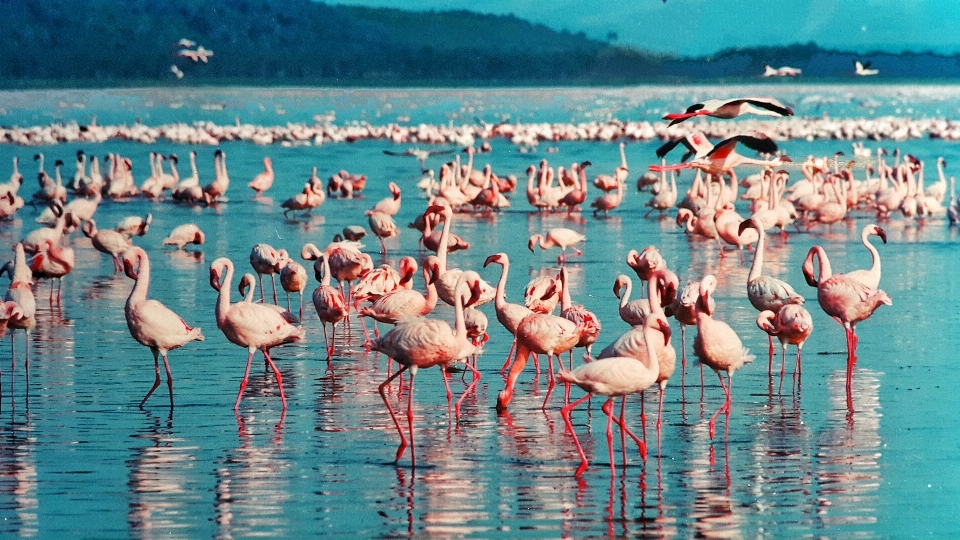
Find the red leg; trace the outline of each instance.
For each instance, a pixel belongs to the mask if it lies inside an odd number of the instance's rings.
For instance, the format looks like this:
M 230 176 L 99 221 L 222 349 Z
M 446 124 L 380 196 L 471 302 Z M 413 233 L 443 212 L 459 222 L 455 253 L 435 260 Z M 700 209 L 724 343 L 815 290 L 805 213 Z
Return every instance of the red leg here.
M 447 370 L 447 366 L 441 365 L 440 367 L 442 375 L 443 380 L 445 385 L 448 404 L 448 415 L 452 405 L 452 393 L 449 384 L 449 379 Z M 459 419 L 459 417 L 456 418 Z
M 275 274 L 271 273 L 271 279 L 273 292 L 273 296 L 274 304 L 277 305 L 278 303 L 278 299 L 277 295 L 276 286 Z
M 522 371 L 530 355 L 530 351 L 525 346 L 518 344 L 515 358 L 508 374 L 504 390 L 498 395 L 497 406 L 497 410 L 505 410 L 512 397 L 517 378 Z
M 261 292 L 261 303 L 264 303 L 265 299 L 264 292 L 264 290 L 262 282 L 262 274 L 258 272 L 257 273 L 259 284 L 259 288 Z
M 470 392 L 475 390 L 475 388 L 481 378 L 481 374 L 474 366 L 467 363 L 466 366 L 473 371 L 474 377 L 472 382 L 467 388 L 464 392 L 460 399 L 456 402 L 455 409 L 456 419 L 459 420 L 460 416 L 461 405 L 463 401 Z
M 410 366 L 402 365 L 398 371 L 392 375 L 389 376 L 384 382 L 379 385 L 379 392 L 384 403 L 385 404 L 399 434 L 401 441 L 396 454 L 396 462 L 402 457 L 404 451 L 407 446 L 407 442 L 405 436 L 397 418 L 388 400 L 384 391 L 385 387 L 389 385 L 392 381 L 394 379 L 402 374 Z
M 603 405 L 602 409 L 607 415 L 607 429 L 606 434 L 608 445 L 608 452 L 609 456 L 611 477 L 615 477 L 615 463 L 613 453 L 613 446 L 612 427 L 614 414 L 613 409 L 613 402 L 612 398 L 608 398 Z
M 621 417 L 620 421 L 614 420 L 623 431 L 627 435 L 638 445 L 638 449 L 641 457 L 645 462 L 647 454 L 645 443 L 637 436 L 632 432 L 623 420 L 623 407 L 625 407 L 626 397 L 624 395 L 621 413 Z
M 782 386 L 785 373 L 785 360 L 786 344 L 782 344 L 782 356 L 781 367 L 780 382 L 778 390 L 778 394 L 782 392 Z
M 275 375 L 277 381 L 282 402 L 284 412 L 287 408 L 287 404 L 286 402 L 281 373 L 278 369 L 270 356 L 268 351 L 265 348 L 263 351 L 264 356 Z
M 772 335 L 768 334 L 768 341 L 769 345 L 768 350 L 768 376 L 772 378 L 772 364 L 774 356 L 774 348 L 772 339 Z
M 252 359 L 254 354 L 255 348 L 252 347 L 248 348 L 249 352 L 244 377 L 241 383 L 237 399 L 235 405 L 234 410 L 237 411 L 243 395 L 245 389 L 248 383 L 248 378 L 250 370 Z
M 720 413 L 725 411 L 729 414 L 730 395 L 719 371 L 717 373 L 720 383 L 725 395 L 725 400 L 723 404 L 711 418 L 709 421 L 708 425 L 710 437 L 713 438 L 715 433 L 715 422 Z
M 561 410 L 561 414 L 567 427 L 572 434 L 576 447 L 581 459 L 581 463 L 574 475 L 578 477 L 581 476 L 588 466 L 588 461 L 580 444 L 572 425 L 570 414 L 572 410 L 589 398 L 592 394 L 587 394 L 575 402 L 562 408 Z
M 161 382 L 160 376 L 158 350 L 154 348 L 152 348 L 153 355 L 155 360 L 155 373 L 156 377 L 153 386 L 140 403 L 139 408 L 142 409 L 146 401 L 159 386 Z M 172 403 L 172 396 L 171 401 Z
M 414 418 L 413 407 L 414 387 L 414 383 L 417 370 L 413 369 L 410 373 L 410 387 L 408 395 L 408 402 L 407 415 L 408 421 L 411 452 L 412 467 L 416 468 L 416 460 L 414 434 Z
M 167 381 L 170 398 L 170 404 L 172 410 L 174 406 L 173 391 L 173 380 L 168 360 L 167 353 L 163 353 L 162 356 L 164 361 L 165 369 L 167 377 Z
M 517 344 L 514 338 L 511 348 L 510 352 L 509 352 L 505 362 L 500 371 L 500 373 L 502 376 L 510 364 L 511 358 L 513 357 Z

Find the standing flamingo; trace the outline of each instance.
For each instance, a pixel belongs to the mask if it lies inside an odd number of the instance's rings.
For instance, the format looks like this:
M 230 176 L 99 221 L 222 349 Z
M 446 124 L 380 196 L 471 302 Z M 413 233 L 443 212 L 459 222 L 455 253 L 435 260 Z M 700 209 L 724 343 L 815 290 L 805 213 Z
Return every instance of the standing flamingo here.
M 261 301 L 264 300 L 262 277 L 263 274 L 270 274 L 273 287 L 273 298 L 274 304 L 278 303 L 275 274 L 279 273 L 288 255 L 286 250 L 276 250 L 268 244 L 260 244 L 254 246 L 249 257 L 250 263 L 257 274 L 261 293 Z
M 300 341 L 304 335 L 304 328 L 294 326 L 285 320 L 280 314 L 266 306 L 254 303 L 241 302 L 230 305 L 230 286 L 234 271 L 234 265 L 230 259 L 222 257 L 212 262 L 210 269 L 210 282 L 212 287 L 219 292 L 215 313 L 218 326 L 228 340 L 235 344 L 248 349 L 248 357 L 245 372 L 234 408 L 237 411 L 245 389 L 248 383 L 249 372 L 254 352 L 260 350 L 276 376 L 284 411 L 287 407 L 281 375 L 268 351 L 275 346 Z
M 874 224 L 869 224 L 863 228 L 861 235 L 861 241 L 871 254 L 872 260 L 871 268 L 868 270 L 859 269 L 846 273 L 847 277 L 860 282 L 872 289 L 878 289 L 881 277 L 881 262 L 879 253 L 876 248 L 869 242 L 869 236 L 876 234 L 885 244 L 887 240 L 885 231 L 881 228 Z
M 582 251 L 573 246 L 586 240 L 585 236 L 573 230 L 566 228 L 553 228 L 548 231 L 546 235 L 538 234 L 533 235 L 529 238 L 528 245 L 528 249 L 533 253 L 535 245 L 539 245 L 544 251 L 556 247 L 560 247 L 562 251 L 561 256 L 557 258 L 558 264 L 562 265 L 566 263 L 566 249 L 569 248 L 575 250 L 577 256 L 582 255 Z
M 449 305 L 454 305 L 454 294 L 456 283 L 463 270 L 456 268 L 449 268 L 447 263 L 448 243 L 452 225 L 453 211 L 449 206 L 431 205 L 425 213 L 425 218 L 438 214 L 443 217 L 443 231 L 440 239 L 437 257 L 439 264 L 439 277 L 437 283 L 437 289 L 439 298 Z M 474 306 L 478 307 L 493 300 L 495 295 L 495 289 L 484 280 L 480 279 L 479 286 L 482 292 L 480 298 L 474 302 Z
M 862 282 L 843 274 L 833 274 L 828 257 L 821 246 L 812 246 L 801 268 L 808 284 L 817 288 L 817 298 L 822 309 L 845 328 L 848 354 L 846 386 L 849 397 L 852 386 L 852 374 L 856 361 L 856 348 L 858 340 L 855 330 L 856 324 L 868 318 L 882 305 L 892 305 L 892 300 L 886 292 L 870 287 Z M 815 276 L 815 262 L 819 260 L 820 272 Z
M 788 344 L 793 344 L 797 346 L 797 354 L 794 372 L 794 382 L 801 371 L 801 351 L 804 343 L 809 336 L 813 329 L 813 322 L 810 313 L 802 306 L 794 304 L 785 306 L 777 312 L 766 310 L 760 313 L 757 319 L 757 326 L 769 334 L 778 336 L 782 347 L 782 358 L 780 387 L 778 391 L 782 391 L 782 384 L 785 371 L 785 353 Z
M 696 306 L 696 321 L 698 332 L 694 342 L 694 352 L 702 364 L 716 371 L 725 395 L 725 402 L 710 419 L 708 425 L 711 439 L 714 435 L 716 418 L 724 411 L 729 419 L 732 399 L 732 374 L 754 358 L 744 346 L 738 335 L 729 325 L 712 317 L 714 311 L 711 296 L 718 282 L 714 275 L 707 275 L 701 280 L 699 288 L 700 297 Z M 728 384 L 724 384 L 721 372 L 727 372 Z
M 196 224 L 191 223 L 187 223 L 174 228 L 168 236 L 162 241 L 162 245 L 172 245 L 177 247 L 177 249 L 183 249 L 188 244 L 202 245 L 205 241 L 205 235 Z
M 174 406 L 173 391 L 173 381 L 168 358 L 168 351 L 176 349 L 191 341 L 203 341 L 204 337 L 200 328 L 192 328 L 175 313 L 157 300 L 147 299 L 150 279 L 150 265 L 148 256 L 142 248 L 133 246 L 123 254 L 123 263 L 125 274 L 135 282 L 125 306 L 125 317 L 131 336 L 141 344 L 150 348 L 155 360 L 155 380 L 153 386 L 140 403 L 140 409 L 161 383 L 158 356 L 162 356 L 166 372 L 171 410 Z
M 113 230 L 98 230 L 96 223 L 92 218 L 83 223 L 82 228 L 84 235 L 91 239 L 93 247 L 97 250 L 112 257 L 115 273 L 123 271 L 122 263 L 120 261 L 120 257 L 132 244 L 128 238 Z
M 248 183 L 248 187 L 254 190 L 256 194 L 255 198 L 260 199 L 263 193 L 273 185 L 275 176 L 273 171 L 272 162 L 270 157 L 264 157 L 263 161 L 265 170 L 257 175 L 252 181 Z
M 299 318 L 303 319 L 303 293 L 308 283 L 308 276 L 305 268 L 294 260 L 287 258 L 280 270 L 280 280 L 281 286 L 286 293 L 287 301 L 287 311 L 291 311 L 290 294 L 292 292 L 298 293 L 300 297 L 299 310 Z
M 385 388 L 406 370 L 410 369 L 410 389 L 408 395 L 407 416 L 411 450 L 412 467 L 416 466 L 414 435 L 413 391 L 416 375 L 419 369 L 445 364 L 469 355 L 474 348 L 467 338 L 464 316 L 464 304 L 469 305 L 479 297 L 479 288 L 467 283 L 467 275 L 463 274 L 458 278 L 455 306 L 455 329 L 451 329 L 447 322 L 435 319 L 417 318 L 402 322 L 373 342 L 372 348 L 385 354 L 400 364 L 400 368 L 379 385 L 379 392 L 386 406 L 401 439 L 396 455 L 397 461 L 401 458 L 407 445 L 407 441 L 399 422 L 385 394 Z M 466 293 L 470 293 L 470 297 L 465 300 Z
M 330 285 L 331 274 L 326 254 L 321 254 L 318 260 L 322 265 L 322 273 L 318 273 L 316 277 L 320 284 L 313 293 L 312 297 L 315 308 L 323 326 L 326 350 L 328 359 L 332 357 L 335 351 L 336 327 L 337 323 L 348 316 L 349 310 L 345 303 L 344 297 L 340 291 Z M 328 340 L 326 327 L 329 322 L 332 327 L 332 339 Z
M 14 316 L 8 319 L 7 326 L 15 330 L 20 329 L 25 330 L 25 343 L 26 355 L 25 366 L 29 369 L 30 334 L 36 326 L 36 308 L 35 299 L 32 289 L 33 280 L 32 273 L 26 262 L 25 252 L 22 242 L 14 246 L 15 255 L 14 260 L 6 263 L 0 270 L 0 274 L 7 273 L 11 281 L 5 296 L 5 301 L 14 301 L 20 306 L 20 316 Z M 15 334 L 11 333 L 12 364 L 15 364 Z
M 501 252 L 488 257 L 484 263 L 485 268 L 491 263 L 501 265 L 502 269 L 500 278 L 496 289 L 495 304 L 496 315 L 497 319 L 507 330 L 514 337 L 511 349 L 501 370 L 501 374 L 506 370 L 517 346 L 515 335 L 520 322 L 527 316 L 534 312 L 522 305 L 507 302 L 505 290 L 509 269 L 509 259 L 506 253 Z

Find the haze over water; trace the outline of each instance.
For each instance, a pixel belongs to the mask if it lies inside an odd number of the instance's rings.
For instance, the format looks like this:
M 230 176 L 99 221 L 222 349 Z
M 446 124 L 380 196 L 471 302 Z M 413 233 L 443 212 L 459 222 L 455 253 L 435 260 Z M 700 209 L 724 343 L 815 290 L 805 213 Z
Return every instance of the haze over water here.
M 29 381 L 23 366 L 23 340 L 18 333 L 16 370 L 9 369 L 7 340 L 0 349 L 0 535 L 55 538 L 312 536 L 569 537 L 625 536 L 836 537 L 955 536 L 960 526 L 955 510 L 960 488 L 960 454 L 952 434 L 959 408 L 952 351 L 957 350 L 958 234 L 944 220 L 880 222 L 888 233 L 881 286 L 894 300 L 861 325 L 851 415 L 846 406 L 843 329 L 821 311 L 799 270 L 810 245 L 823 245 L 836 272 L 869 267 L 869 255 L 859 243 L 860 229 L 875 218 L 858 211 L 850 221 L 768 242 L 764 272 L 788 281 L 805 297 L 816 327 L 805 348 L 800 391 L 778 393 L 766 374 L 766 337 L 755 326 L 756 313 L 745 296 L 747 269 L 732 251 L 721 260 L 714 244 L 689 239 L 671 220 L 643 219 L 648 193 L 636 194 L 633 182 L 653 159 L 657 141 L 627 145 L 631 175 L 624 204 L 607 219 L 532 214 L 521 193 L 509 210 L 492 217 L 456 216 L 453 228 L 472 248 L 449 256 L 452 264 L 476 270 L 493 283 L 499 268 L 480 268 L 487 255 L 504 250 L 512 259 L 508 298 L 517 303 L 530 276 L 556 271 L 555 252 L 526 251 L 528 236 L 561 225 L 585 233 L 584 255 L 569 262 L 573 299 L 598 314 L 604 325 L 598 344 L 601 348 L 626 331 L 610 289 L 617 274 L 633 275 L 623 262 L 627 251 L 655 244 L 682 280 L 718 275 L 717 317 L 733 326 L 758 359 L 735 374 L 733 411 L 711 442 L 705 421 L 721 403 L 722 392 L 709 369 L 702 398 L 697 364 L 690 354 L 683 385 L 679 366 L 667 389 L 661 447 L 655 442 L 656 391 L 646 393 L 650 455 L 645 464 L 628 444 L 629 466 L 610 481 L 601 397 L 574 413 L 574 426 L 592 464 L 580 481 L 573 476 L 579 458 L 559 414 L 563 394 L 555 392 L 546 413 L 540 410 L 548 379 L 526 368 L 508 413 L 498 417 L 494 406 L 510 341 L 488 305 L 491 338 L 478 364 L 483 376 L 457 424 L 448 412 L 439 370 L 421 370 L 416 387 L 418 468 L 410 470 L 408 455 L 394 465 L 397 435 L 376 388 L 386 377 L 387 358 L 365 353 L 356 321 L 347 348 L 328 365 L 308 288 L 305 310 L 306 341 L 274 349 L 290 405 L 283 417 L 273 375 L 257 357 L 238 417 L 231 412 L 247 352 L 227 342 L 215 324 L 208 266 L 216 257 L 229 256 L 237 266 L 232 295 L 254 244 L 262 242 L 297 253 L 306 241 L 322 247 L 347 224 L 367 224 L 362 212 L 387 194 L 387 181 L 400 183 L 405 201 L 396 222 L 404 226 L 422 210 L 415 160 L 382 155 L 382 149 L 404 150 L 383 140 L 293 148 L 225 142 L 230 178 L 229 202 L 211 209 L 140 200 L 101 203 L 96 222 L 105 229 L 127 215 L 154 214 L 151 231 L 134 243 L 145 248 L 153 263 L 150 297 L 161 300 L 207 336 L 170 354 L 177 405 L 171 417 L 162 386 L 141 411 L 136 407 L 153 380 L 151 354 L 129 336 L 122 310 L 133 281 L 111 274 L 111 262 L 75 232 L 77 266 L 64 282 L 62 308 L 47 303 L 48 283 L 37 286 L 38 325 L 33 335 Z M 717 87 L 646 87 L 637 89 L 475 90 L 131 90 L 0 92 L 0 124 L 23 126 L 61 121 L 155 124 L 201 120 L 281 125 L 335 112 L 335 121 L 465 123 L 509 113 L 513 121 L 650 120 L 709 96 Z M 798 116 L 867 116 L 955 117 L 960 103 L 958 87 L 812 86 L 724 87 L 723 95 L 768 93 L 794 106 Z M 26 198 L 36 190 L 34 152 L 65 161 L 64 177 L 72 177 L 75 150 L 102 156 L 113 151 L 132 158 L 138 185 L 148 176 L 147 154 L 152 151 L 184 157 L 196 149 L 202 184 L 213 178 L 213 148 L 112 141 L 27 148 L 0 144 L 0 165 L 20 156 Z M 620 161 L 615 143 L 543 143 L 536 154 L 520 154 L 506 141 L 494 139 L 488 159 L 498 174 L 517 173 L 545 157 L 555 166 L 590 159 L 593 173 L 611 172 Z M 327 200 L 310 219 L 284 221 L 278 203 L 299 191 L 315 165 L 323 179 L 341 168 L 370 176 L 364 199 Z M 956 144 L 938 140 L 866 141 L 866 145 L 910 152 L 927 163 L 927 182 L 935 180 L 935 158 L 960 163 Z M 195 221 L 207 234 L 206 244 L 186 253 L 160 248 L 161 239 L 176 225 Z M 849 141 L 783 141 L 790 156 L 851 154 Z M 255 202 L 245 184 L 260 171 L 263 156 L 271 156 L 277 176 L 269 203 Z M 0 246 L 10 246 L 35 227 L 36 210 L 27 205 L 14 220 L 0 224 Z M 405 229 L 389 244 L 389 262 L 418 253 L 415 232 Z M 629 423 L 639 433 L 639 398 L 629 400 Z M 375 239 L 367 238 L 368 250 L 379 264 Z M 679 327 L 673 322 L 673 346 L 681 347 Z M 688 188 L 692 175 L 683 173 L 680 190 Z

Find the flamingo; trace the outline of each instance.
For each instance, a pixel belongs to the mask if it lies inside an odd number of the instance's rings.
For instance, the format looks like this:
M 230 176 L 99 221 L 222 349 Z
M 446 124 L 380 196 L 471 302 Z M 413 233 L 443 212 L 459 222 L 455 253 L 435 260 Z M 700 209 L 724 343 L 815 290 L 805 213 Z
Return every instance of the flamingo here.
M 622 320 L 633 327 L 642 326 L 650 312 L 649 309 L 649 302 L 641 299 L 630 301 L 629 298 L 632 291 L 632 280 L 627 276 L 622 274 L 617 276 L 613 289 L 615 296 L 620 300 L 619 309 L 619 314 Z M 621 291 L 625 288 L 625 292 L 621 295 Z
M 387 251 L 384 240 L 387 238 L 398 237 L 400 232 L 396 224 L 390 214 L 374 210 L 370 210 L 366 212 L 371 230 L 380 241 L 382 249 L 381 254 L 386 255 Z
M 230 342 L 248 349 L 248 357 L 245 372 L 234 408 L 237 411 L 247 384 L 252 360 L 255 351 L 260 350 L 274 373 L 277 380 L 284 412 L 287 408 L 281 375 L 268 351 L 275 346 L 300 341 L 304 335 L 303 327 L 293 326 L 274 310 L 261 304 L 242 302 L 230 305 L 230 286 L 234 271 L 234 265 L 230 259 L 221 256 L 210 265 L 210 284 L 219 294 L 215 314 L 218 326 Z
M 270 188 L 273 185 L 275 177 L 270 157 L 264 157 L 263 161 L 265 170 L 257 175 L 252 181 L 248 183 L 248 186 L 256 192 L 255 198 L 258 199 L 262 197 L 263 192 Z
M 123 268 L 120 257 L 132 244 L 128 238 L 113 230 L 98 230 L 96 223 L 92 218 L 83 223 L 82 230 L 83 234 L 91 239 L 92 244 L 95 249 L 100 252 L 111 256 L 113 260 L 115 273 L 122 272 Z
M 147 233 L 152 222 L 152 214 L 148 213 L 145 217 L 129 216 L 119 221 L 114 229 L 128 238 L 135 236 L 143 236 Z
M 254 303 L 255 294 L 257 287 L 256 277 L 251 273 L 245 273 L 238 282 L 238 291 L 244 302 L 250 303 Z M 292 324 L 300 324 L 301 319 L 288 310 L 278 305 L 272 304 L 265 304 L 261 303 L 260 305 L 264 306 L 278 313 L 288 322 Z
M 615 475 L 613 454 L 612 425 L 615 421 L 638 445 L 642 458 L 646 460 L 646 448 L 644 443 L 627 428 L 624 418 L 626 396 L 642 392 L 656 383 L 660 369 L 656 362 L 657 354 L 654 343 L 658 339 L 657 332 L 661 333 L 665 344 L 669 342 L 670 328 L 662 314 L 652 314 L 643 326 L 646 349 L 646 354 L 641 358 L 619 356 L 606 358 L 584 364 L 572 371 L 561 370 L 558 377 L 562 382 L 575 384 L 588 393 L 578 400 L 562 408 L 561 412 L 568 430 L 572 433 L 581 461 L 575 475 L 579 477 L 588 467 L 588 461 L 573 428 L 570 415 L 573 410 L 594 394 L 608 397 L 601 409 L 608 415 L 607 430 L 607 440 L 611 466 L 611 476 Z M 623 397 L 623 402 L 619 421 L 614 419 L 613 402 L 616 397 Z
M 539 245 L 541 249 L 545 250 L 557 247 L 561 248 L 561 256 L 557 258 L 558 264 L 562 265 L 566 263 L 566 249 L 570 248 L 575 251 L 577 256 L 582 256 L 582 251 L 573 246 L 586 240 L 585 236 L 573 230 L 566 228 L 553 228 L 548 231 L 546 235 L 538 234 L 533 235 L 529 238 L 528 245 L 528 249 L 533 253 L 535 245 Z
M 261 301 L 264 301 L 262 278 L 262 274 L 270 274 L 273 287 L 273 295 L 274 305 L 278 302 L 276 291 L 276 287 L 275 274 L 279 273 L 280 269 L 283 265 L 285 260 L 289 258 L 286 250 L 276 250 L 267 244 L 260 243 L 254 246 L 249 257 L 250 263 L 257 274 L 261 291 Z
M 695 168 L 709 174 L 720 175 L 725 174 L 741 165 L 756 165 L 762 167 L 777 167 L 792 160 L 787 156 L 781 156 L 769 161 L 750 158 L 745 157 L 735 151 L 736 144 L 742 143 L 749 148 L 765 154 L 772 154 L 778 151 L 777 145 L 767 136 L 758 132 L 747 134 L 735 135 L 720 142 L 709 152 L 703 157 L 695 159 L 687 163 L 676 165 L 652 165 L 647 168 L 651 171 L 658 172 L 665 170 L 678 170 L 688 168 Z
M 328 359 L 332 357 L 335 351 L 336 327 L 337 323 L 348 316 L 349 310 L 341 292 L 330 285 L 331 274 L 326 254 L 321 254 L 318 259 L 322 266 L 322 271 L 315 276 L 320 284 L 314 291 L 312 297 L 315 308 L 323 326 L 326 350 Z M 332 339 L 328 340 L 327 323 L 331 324 L 332 330 Z
M 392 217 L 397 215 L 401 206 L 401 191 L 398 185 L 393 182 L 389 182 L 388 188 L 392 195 L 392 197 L 385 198 L 379 201 L 374 207 L 372 211 L 386 214 Z
M 480 295 L 479 287 L 467 282 L 468 276 L 461 273 L 456 285 L 455 316 L 455 329 L 451 329 L 447 322 L 435 319 L 415 318 L 400 323 L 381 337 L 373 341 L 372 348 L 385 354 L 400 364 L 400 368 L 379 385 L 378 389 L 401 439 L 396 455 L 397 462 L 401 458 L 407 446 L 407 441 L 399 422 L 385 394 L 385 389 L 391 382 L 405 371 L 410 370 L 410 387 L 408 395 L 407 418 L 408 422 L 411 451 L 412 466 L 416 467 L 416 458 L 413 426 L 414 422 L 413 399 L 415 378 L 419 369 L 446 364 L 469 355 L 476 348 L 468 341 L 464 316 L 464 305 L 470 306 Z M 463 299 L 469 293 L 469 298 Z
M 856 348 L 858 340 L 855 329 L 858 323 L 868 318 L 882 305 L 892 305 L 892 299 L 886 292 L 869 286 L 858 280 L 843 274 L 833 274 L 829 261 L 823 247 L 813 246 L 809 251 L 801 269 L 808 284 L 817 288 L 818 302 L 823 310 L 845 328 L 847 343 L 847 371 L 846 386 L 849 397 L 852 386 L 852 374 L 856 361 Z M 815 275 L 815 264 L 818 260 L 820 268 L 819 274 Z
M 294 260 L 290 259 L 286 259 L 279 273 L 281 286 L 286 293 L 287 299 L 287 311 L 291 311 L 290 298 L 290 292 L 298 293 L 300 297 L 299 312 L 299 318 L 302 319 L 303 315 L 303 293 L 308 283 L 308 276 L 305 268 Z
M 455 268 L 449 268 L 447 264 L 447 256 L 450 232 L 452 226 L 453 210 L 448 206 L 431 205 L 426 212 L 426 217 L 437 214 L 442 216 L 444 226 L 439 245 L 437 256 L 439 263 L 439 278 L 437 282 L 437 289 L 439 298 L 449 305 L 454 305 L 454 288 L 463 270 Z M 476 276 L 481 292 L 481 297 L 472 304 L 476 307 L 485 304 L 494 299 L 495 289 L 485 281 Z
M 170 233 L 162 242 L 162 245 L 171 245 L 176 246 L 178 250 L 183 248 L 188 244 L 202 245 L 205 241 L 205 235 L 195 223 L 188 223 L 176 227 Z
M 611 191 L 617 189 L 619 185 L 626 181 L 629 175 L 629 170 L 625 154 L 625 147 L 626 143 L 621 141 L 619 148 L 621 160 L 620 166 L 616 168 L 613 175 L 602 174 L 597 176 L 593 182 L 594 186 L 604 191 Z
M 561 293 L 555 278 L 548 276 L 537 276 L 530 281 L 526 287 L 524 293 L 524 306 L 535 313 L 548 314 L 552 314 L 556 306 L 560 301 L 561 297 Z
M 440 218 L 436 215 L 432 215 L 424 221 L 423 234 L 421 240 L 424 248 L 431 251 L 438 252 L 440 239 L 444 233 L 440 230 L 434 230 L 434 228 L 439 222 Z M 452 253 L 463 250 L 469 249 L 470 244 L 457 235 L 452 234 L 448 234 L 447 247 L 447 252 Z
M 687 149 L 681 159 L 681 163 L 686 161 L 691 157 L 701 158 L 707 155 L 715 147 L 702 132 L 698 131 L 687 135 L 667 142 L 656 150 L 656 157 L 662 159 L 678 145 L 683 144 Z
M 754 308 L 761 312 L 769 310 L 776 314 L 784 307 L 788 305 L 802 305 L 806 300 L 796 292 L 794 288 L 784 281 L 762 274 L 765 239 L 766 234 L 762 225 L 752 218 L 740 223 L 738 231 L 742 235 L 746 229 L 751 228 L 758 232 L 758 241 L 752 265 L 747 280 L 747 296 Z M 773 335 L 768 332 L 769 350 L 768 375 L 772 374 L 773 350 Z
M 699 299 L 695 308 L 697 328 L 698 332 L 694 342 L 694 352 L 702 364 L 714 370 L 717 374 L 726 398 L 724 403 L 711 418 L 708 423 L 710 438 L 714 436 L 716 418 L 724 411 L 729 418 L 732 399 L 732 374 L 745 364 L 752 361 L 753 357 L 743 345 L 737 333 L 726 323 L 713 318 L 714 309 L 711 296 L 717 284 L 717 278 L 712 275 L 707 275 L 701 281 L 699 287 Z M 727 372 L 728 384 L 724 384 L 721 372 Z
M 435 307 L 438 299 L 437 288 L 436 284 L 439 276 L 439 262 L 436 256 L 430 256 L 424 261 L 423 273 L 427 291 L 426 295 L 411 289 L 401 288 L 386 294 L 374 301 L 372 305 L 359 309 L 359 315 L 369 317 L 386 324 L 396 324 L 404 319 L 428 315 Z
M 566 267 L 561 267 L 560 274 L 557 282 L 561 292 L 561 311 L 560 316 L 576 324 L 579 336 L 579 340 L 574 347 L 582 347 L 586 349 L 586 356 L 590 358 L 592 345 L 598 339 L 602 326 L 598 317 L 582 305 L 572 303 L 567 276 Z M 571 347 L 569 362 L 572 370 L 572 349 Z
M 413 257 L 405 256 L 399 262 L 399 272 L 388 265 L 382 265 L 377 269 L 366 270 L 362 273 L 358 282 L 353 291 L 354 308 L 359 309 L 359 302 L 368 301 L 372 302 L 381 297 L 400 288 L 411 289 L 413 284 L 413 278 L 418 268 L 417 262 Z
M 640 280 L 642 288 L 644 282 L 648 282 L 656 272 L 666 269 L 666 262 L 656 246 L 651 245 L 646 247 L 639 253 L 635 250 L 631 249 L 626 256 L 626 263 L 630 268 L 634 270 Z
M 168 359 L 168 352 L 178 348 L 192 341 L 203 341 L 204 337 L 199 327 L 191 328 L 181 317 L 157 300 L 147 299 L 150 279 L 150 265 L 148 256 L 142 248 L 133 246 L 123 254 L 123 265 L 126 276 L 136 281 L 126 302 L 124 311 L 127 325 L 132 337 L 142 345 L 150 348 L 155 360 L 155 380 L 153 386 L 140 403 L 141 410 L 147 400 L 158 387 L 161 382 L 158 356 L 162 356 L 166 372 L 171 410 L 174 406 L 173 389 L 173 380 Z
M 813 323 L 811 315 L 804 307 L 794 304 L 788 304 L 775 313 L 769 310 L 762 311 L 756 320 L 759 328 L 772 336 L 778 336 L 782 347 L 782 359 L 780 387 L 778 391 L 782 391 L 782 384 L 785 371 L 785 356 L 787 345 L 792 344 L 797 346 L 797 355 L 794 373 L 794 382 L 801 371 L 801 351 L 804 343 L 813 330 Z
M 47 240 L 40 250 L 35 254 L 30 262 L 30 268 L 35 278 L 40 279 L 58 279 L 57 296 L 57 304 L 61 302 L 62 279 L 75 267 L 75 253 L 72 247 L 55 245 L 52 241 Z M 51 280 L 51 290 L 50 301 L 53 302 L 53 284 Z
M 598 197 L 591 203 L 591 207 L 594 208 L 593 216 L 597 216 L 597 212 L 603 211 L 604 217 L 608 216 L 609 211 L 616 209 L 622 202 L 624 194 L 624 182 L 620 181 L 617 185 L 613 193 L 608 192 Z
M 5 296 L 5 301 L 14 301 L 20 308 L 20 314 L 9 318 L 7 322 L 8 327 L 15 330 L 20 329 L 25 331 L 25 339 L 26 357 L 25 366 L 29 369 L 30 334 L 36 326 L 36 305 L 34 295 L 32 291 L 33 275 L 27 263 L 23 244 L 19 243 L 14 246 L 14 260 L 6 263 L 0 270 L 0 274 L 7 273 L 11 281 Z M 11 332 L 12 359 L 15 359 L 15 335 Z
M 748 97 L 723 100 L 713 99 L 689 106 L 684 113 L 670 113 L 664 116 L 663 120 L 671 120 L 669 126 L 682 122 L 690 118 L 704 115 L 724 119 L 730 119 L 745 114 L 780 117 L 793 115 L 793 111 L 774 98 L 766 97 Z
M 301 257 L 305 260 L 312 260 L 317 261 L 314 266 L 316 271 L 319 264 L 318 256 L 323 252 L 327 255 L 332 277 L 338 281 L 342 293 L 344 281 L 348 284 L 348 290 L 345 296 L 349 304 L 352 300 L 353 296 L 351 288 L 351 282 L 359 278 L 365 270 L 373 270 L 372 258 L 368 254 L 360 253 L 359 248 L 363 246 L 356 242 L 344 241 L 337 235 L 332 243 L 322 252 L 312 243 L 305 244 L 301 251 Z
M 517 346 L 517 342 L 515 336 L 517 328 L 522 320 L 534 312 L 522 305 L 507 302 L 505 293 L 506 283 L 509 271 L 509 259 L 506 253 L 501 252 L 488 257 L 484 263 L 484 268 L 491 264 L 501 264 L 501 275 L 497 286 L 495 300 L 495 309 L 497 319 L 514 338 L 511 349 L 501 370 L 501 374 L 506 370 Z
M 879 70 L 874 68 L 872 69 L 870 68 L 871 62 L 862 63 L 858 60 L 854 60 L 855 71 L 854 75 L 861 76 L 871 76 L 879 74 Z

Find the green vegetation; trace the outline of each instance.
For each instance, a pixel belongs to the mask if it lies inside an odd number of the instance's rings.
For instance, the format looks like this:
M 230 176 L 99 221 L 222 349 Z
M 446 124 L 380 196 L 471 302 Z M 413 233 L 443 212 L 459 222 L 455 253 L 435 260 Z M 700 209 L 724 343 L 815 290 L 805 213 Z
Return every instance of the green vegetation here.
M 755 78 L 765 63 L 803 68 L 805 78 L 845 76 L 851 72 L 851 53 L 824 50 L 813 45 L 726 51 L 708 58 L 691 59 L 654 55 L 612 43 L 588 39 L 585 35 L 555 30 L 510 16 L 484 15 L 465 11 L 423 12 L 338 6 L 306 0 L 122 0 L 55 0 L 36 2 L 0 0 L 0 31 L 8 38 L 0 50 L 0 86 L 7 88 L 45 86 L 125 86 L 151 84 L 204 85 L 231 84 L 292 85 L 458 85 L 613 84 Z M 869 57 L 884 76 L 915 77 L 960 77 L 960 61 L 954 57 L 919 55 Z M 176 56 L 179 38 L 189 38 L 215 52 L 207 65 Z M 177 81 L 170 68 L 175 63 L 186 75 Z

